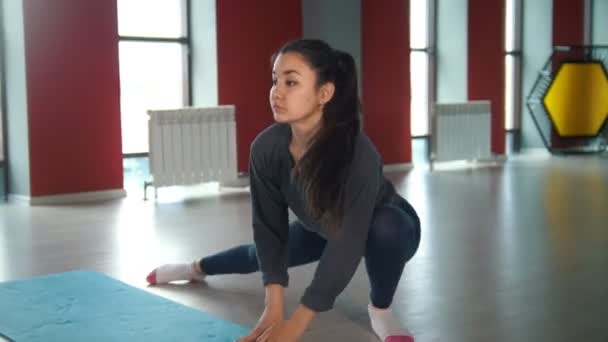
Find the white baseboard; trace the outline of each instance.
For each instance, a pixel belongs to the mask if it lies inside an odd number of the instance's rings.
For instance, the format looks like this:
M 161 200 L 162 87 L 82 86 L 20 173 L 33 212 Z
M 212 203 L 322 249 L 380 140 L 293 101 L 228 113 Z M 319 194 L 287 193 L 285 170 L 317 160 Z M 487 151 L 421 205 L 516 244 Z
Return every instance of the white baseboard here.
M 467 160 L 441 161 L 433 161 L 430 165 L 431 171 L 446 171 L 451 170 L 472 169 L 479 168 L 492 167 L 499 166 L 505 163 L 508 159 L 506 155 L 494 155 L 490 158 Z
M 523 148 L 517 153 L 509 156 L 510 159 L 515 161 L 520 160 L 545 160 L 551 158 L 551 153 L 547 149 L 543 148 Z
M 396 164 L 392 164 L 384 165 L 383 170 L 385 172 L 410 171 L 413 167 L 414 166 L 410 163 L 398 163 Z
M 549 157 L 552 155 L 551 154 L 546 148 L 542 147 L 538 148 L 534 147 L 530 147 L 528 148 L 521 148 L 519 153 L 517 153 L 521 155 L 532 156 Z
M 505 154 L 494 154 L 492 158 L 493 161 L 498 162 L 506 162 L 508 160 L 508 156 Z
M 104 201 L 114 199 L 126 197 L 126 191 L 123 189 L 113 189 L 109 190 L 75 193 L 44 196 L 29 196 L 14 194 L 9 194 L 9 201 L 13 203 L 20 204 L 30 205 L 34 206 L 39 205 L 49 205 L 70 204 L 74 204 L 86 202 Z
M 8 194 L 8 199 L 9 203 L 18 204 L 29 204 L 30 202 L 30 196 L 21 195 L 15 194 Z

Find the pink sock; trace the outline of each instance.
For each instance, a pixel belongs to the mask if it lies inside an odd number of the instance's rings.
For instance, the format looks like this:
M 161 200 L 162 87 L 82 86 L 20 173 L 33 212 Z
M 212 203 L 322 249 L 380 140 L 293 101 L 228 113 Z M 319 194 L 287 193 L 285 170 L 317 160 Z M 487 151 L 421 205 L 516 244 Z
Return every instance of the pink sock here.
M 382 342 L 414 342 L 414 339 L 412 335 L 395 317 L 390 309 L 382 309 L 376 308 L 370 304 L 368 306 L 368 310 L 370 317 L 372 327 L 377 336 L 381 339 Z
M 151 285 L 168 283 L 174 281 L 178 281 L 182 280 L 189 281 L 202 281 L 206 275 L 198 272 L 193 268 L 193 264 L 187 263 L 181 263 L 179 264 L 167 264 L 159 266 L 148 275 L 146 279 Z

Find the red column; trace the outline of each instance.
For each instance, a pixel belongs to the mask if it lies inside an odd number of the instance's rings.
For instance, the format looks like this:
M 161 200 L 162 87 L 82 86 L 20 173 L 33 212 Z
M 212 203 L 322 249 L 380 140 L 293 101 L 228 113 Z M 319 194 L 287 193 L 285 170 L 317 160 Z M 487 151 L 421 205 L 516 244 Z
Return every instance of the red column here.
M 362 54 L 362 97 L 364 120 L 364 129 L 376 146 L 386 164 L 403 163 L 411 162 L 410 95 L 409 4 L 409 0 L 361 0 Z
M 119 189 L 123 189 L 123 177 L 120 118 L 117 17 L 115 1 L 48 0 L 24 0 L 25 53 L 29 134 L 31 197 L 39 196 Z
M 584 0 L 553 0 L 553 45 L 583 45 L 584 39 Z
M 553 46 L 568 46 L 570 45 L 579 46 L 584 44 L 584 0 L 554 0 L 553 7 L 553 36 L 552 40 Z M 553 56 L 552 65 L 555 72 L 557 69 L 562 62 L 568 60 L 577 60 L 583 57 L 582 52 L 556 52 Z
M 504 47 L 504 25 L 505 9 L 503 0 L 468 0 L 468 94 L 469 100 L 490 100 L 492 113 L 491 122 L 491 148 L 494 153 L 502 155 L 505 151 L 505 139 L 504 118 L 505 114 L 504 83 L 505 64 Z
M 270 58 L 284 43 L 290 40 L 302 38 L 302 11 L 301 0 L 268 0 L 262 1 L 216 0 L 217 20 L 218 82 L 219 104 L 236 104 L 238 171 L 247 172 L 250 145 L 254 138 L 265 128 L 274 122 L 269 105 L 268 96 L 271 85 L 271 71 Z

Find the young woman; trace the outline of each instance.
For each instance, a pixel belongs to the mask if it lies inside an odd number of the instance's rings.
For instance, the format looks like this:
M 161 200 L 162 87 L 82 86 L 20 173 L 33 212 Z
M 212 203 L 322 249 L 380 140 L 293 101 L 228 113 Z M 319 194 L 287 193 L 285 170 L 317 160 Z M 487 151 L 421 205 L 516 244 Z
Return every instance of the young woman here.
M 409 203 L 397 194 L 392 184 L 383 177 L 381 159 L 373 144 L 361 129 L 360 109 L 355 63 L 349 54 L 335 50 L 320 40 L 298 40 L 285 44 L 273 58 L 272 83 L 269 97 L 275 123 L 260 134 L 252 144 L 249 170 L 252 200 L 254 244 L 239 246 L 188 264 L 167 264 L 155 269 L 147 278 L 150 285 L 179 280 L 200 280 L 209 275 L 261 272 L 266 295 L 265 308 L 255 328 L 239 341 L 298 341 L 317 313 L 332 309 L 335 300 L 351 280 L 360 262 L 364 258 L 371 287 L 368 309 L 373 329 L 383 342 L 413 341 L 413 337 L 395 318 L 389 308 L 406 263 L 414 254 L 420 242 L 420 223 L 415 211 Z M 299 306 L 286 321 L 283 317 L 283 290 L 288 284 L 288 267 L 319 261 L 313 280 L 304 293 Z M 288 223 L 288 207 L 298 217 L 297 221 Z

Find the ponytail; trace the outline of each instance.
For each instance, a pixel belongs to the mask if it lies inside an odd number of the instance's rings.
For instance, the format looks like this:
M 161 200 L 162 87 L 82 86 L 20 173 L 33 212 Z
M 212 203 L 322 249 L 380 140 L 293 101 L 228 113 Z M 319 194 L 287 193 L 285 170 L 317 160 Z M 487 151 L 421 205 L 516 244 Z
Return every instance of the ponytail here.
M 355 61 L 351 55 L 345 52 L 333 49 L 324 42 L 317 40 L 298 40 L 286 44 L 278 53 L 299 53 L 317 74 L 316 86 L 319 87 L 329 82 L 333 83 L 335 87 L 334 96 L 323 106 L 322 124 L 313 137 L 307 151 L 294 167 L 293 176 L 304 192 L 306 207 L 310 215 L 330 232 L 336 232 L 341 225 L 344 212 L 344 196 L 348 174 L 353 157 L 357 137 L 361 128 L 360 105 Z

